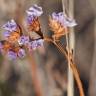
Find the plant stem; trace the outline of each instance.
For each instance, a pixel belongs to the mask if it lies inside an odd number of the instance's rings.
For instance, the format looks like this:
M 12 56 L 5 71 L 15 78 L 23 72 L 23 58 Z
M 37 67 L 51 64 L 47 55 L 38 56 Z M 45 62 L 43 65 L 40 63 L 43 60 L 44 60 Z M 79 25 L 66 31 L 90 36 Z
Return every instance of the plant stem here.
M 60 43 L 58 43 L 58 44 L 51 39 L 47 37 L 44 38 L 45 41 L 53 43 L 60 51 L 60 53 L 61 51 L 69 62 L 70 60 L 70 65 L 67 65 L 71 67 L 69 68 L 71 68 L 75 79 L 79 89 L 80 96 L 85 96 L 84 93 L 81 80 L 80 79 L 79 73 L 77 69 L 73 59 L 73 55 L 70 53 L 69 52 L 69 56 L 68 58 L 68 54 L 64 49 Z M 69 64 L 69 63 L 68 62 L 68 64 Z
M 74 78 L 73 78 L 73 74 L 71 68 L 70 68 L 70 60 L 68 59 L 68 90 L 67 91 L 68 96 L 74 96 Z M 65 14 L 67 13 L 67 15 L 73 17 L 73 0 L 69 1 L 69 0 L 62 0 L 63 12 Z M 73 46 L 72 47 L 73 43 L 76 44 L 73 42 L 74 40 L 72 41 L 70 40 L 70 36 L 72 40 L 72 37 L 73 37 L 73 39 L 75 38 L 73 36 L 74 36 L 73 30 L 71 30 L 69 31 L 69 34 L 67 34 L 67 32 L 68 30 L 65 31 L 66 32 L 66 46 L 68 50 L 68 58 L 69 58 L 69 52 Z M 67 12 L 64 12 L 67 11 Z M 68 8 L 68 7 L 70 7 Z M 68 9 L 70 9 L 68 10 Z M 70 35 L 68 36 L 68 35 Z M 71 13 L 71 14 L 70 13 Z M 74 49 L 74 48 L 73 48 Z
M 73 78 L 73 74 L 71 68 L 70 68 L 71 66 L 70 65 L 72 64 L 69 62 L 69 66 L 68 66 L 68 80 L 69 80 L 69 83 L 68 83 L 68 96 L 74 96 L 74 78 Z M 75 33 L 74 33 L 74 28 L 72 27 L 72 28 L 69 28 L 69 38 L 68 39 L 69 39 L 69 50 L 68 51 L 73 51 L 73 59 L 74 59 L 74 50 L 75 50 Z M 68 5 L 70 6 L 68 6 L 69 7 L 68 14 L 70 18 L 73 18 L 74 17 L 74 9 L 73 6 L 74 6 L 74 0 L 71 0 L 72 1 L 68 0 L 69 2 L 68 3 L 69 3 Z M 69 53 L 69 52 L 68 52 Z M 70 61 L 70 60 L 69 61 Z M 71 87 L 71 88 L 70 88 Z M 72 93 L 73 92 L 73 93 Z
M 40 81 L 38 77 L 38 73 L 37 66 L 35 62 L 35 60 L 33 54 L 30 54 L 29 52 L 29 57 L 28 57 L 30 65 L 31 63 L 32 75 L 32 80 L 34 87 L 36 95 L 37 96 L 43 96 L 43 93 Z
M 68 56 L 66 52 L 61 46 L 60 44 L 55 44 L 58 48 L 65 56 L 68 61 L 70 60 L 70 65 L 69 65 L 72 70 L 74 76 L 78 86 L 80 94 L 80 96 L 85 96 L 84 93 L 81 80 L 80 81 L 80 77 L 77 69 L 75 64 L 74 63 L 72 54 L 70 54 L 70 58 L 68 58 Z

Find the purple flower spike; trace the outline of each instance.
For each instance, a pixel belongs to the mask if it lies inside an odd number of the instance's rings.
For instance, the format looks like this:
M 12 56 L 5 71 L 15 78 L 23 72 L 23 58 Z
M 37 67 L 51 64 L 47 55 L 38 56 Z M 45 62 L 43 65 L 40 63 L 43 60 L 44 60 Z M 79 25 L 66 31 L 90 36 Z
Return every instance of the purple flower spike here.
M 8 51 L 7 56 L 8 54 L 9 59 L 14 60 L 17 58 L 17 54 L 16 53 L 12 51 Z
M 18 56 L 18 57 L 23 58 L 24 58 L 26 54 L 25 55 L 25 50 L 23 49 L 19 49 Z
M 17 26 L 16 22 L 12 19 L 13 20 L 9 21 L 4 25 L 3 26 L 4 29 L 11 32 L 14 31 L 16 31 Z
M 66 16 L 66 14 L 65 16 L 63 12 L 61 12 L 57 14 L 54 12 L 52 15 L 52 19 L 53 19 L 61 23 L 62 26 L 73 27 L 77 25 L 77 24 L 74 19 L 72 19 Z
M 29 17 L 30 16 L 37 17 L 41 16 L 42 13 L 43 15 L 42 7 L 39 7 L 39 6 L 35 4 L 34 6 L 33 4 L 33 6 L 29 8 L 30 9 L 26 11 Z
M 29 37 L 27 36 L 21 36 L 19 40 L 18 41 L 19 44 L 21 45 L 25 45 L 29 43 Z

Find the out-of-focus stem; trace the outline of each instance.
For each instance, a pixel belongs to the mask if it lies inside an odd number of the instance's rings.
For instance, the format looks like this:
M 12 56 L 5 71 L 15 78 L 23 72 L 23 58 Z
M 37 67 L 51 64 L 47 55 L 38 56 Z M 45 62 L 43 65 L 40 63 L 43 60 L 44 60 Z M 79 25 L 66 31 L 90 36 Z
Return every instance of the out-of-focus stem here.
M 93 51 L 94 49 L 93 59 L 91 67 L 90 75 L 89 84 L 88 96 L 96 96 L 96 42 L 94 42 L 94 46 Z M 95 16 L 93 29 L 94 33 L 94 41 L 96 41 L 96 18 Z
M 31 66 L 32 72 L 32 79 L 33 85 L 35 90 L 36 96 L 43 96 L 43 91 L 41 85 L 42 85 L 38 77 L 38 72 L 37 65 L 36 65 L 34 57 L 32 53 L 30 54 L 29 52 L 28 56 L 29 54 L 28 60 L 29 58 L 29 62 Z
M 95 16 L 96 16 L 96 0 L 88 0 L 90 3 L 92 8 L 93 8 Z

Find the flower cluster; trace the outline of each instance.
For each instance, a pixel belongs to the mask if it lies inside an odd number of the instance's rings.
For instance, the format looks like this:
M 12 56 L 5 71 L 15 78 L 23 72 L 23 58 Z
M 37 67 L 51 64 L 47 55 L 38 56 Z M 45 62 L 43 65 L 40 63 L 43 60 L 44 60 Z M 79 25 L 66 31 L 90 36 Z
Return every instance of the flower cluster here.
M 6 54 L 7 54 L 7 56 L 11 59 L 16 59 L 17 57 L 22 58 L 24 58 L 26 54 L 25 50 L 26 48 L 30 51 L 35 50 L 37 47 L 42 46 L 43 46 L 43 44 L 44 40 L 42 38 L 34 39 L 33 39 L 29 36 L 27 36 L 23 34 L 20 26 L 12 19 L 2 26 L 2 28 L 6 31 L 3 34 L 4 40 L 0 41 L 0 49 L 1 53 Z M 37 32 L 40 31 L 40 23 L 38 19 L 39 16 L 43 13 L 42 8 L 36 5 L 33 5 L 33 6 L 29 8 L 30 9 L 26 11 L 27 13 L 27 19 L 28 31 L 34 32 L 33 31 Z M 38 34 L 41 35 L 41 34 L 42 33 Z
M 51 14 L 53 15 L 51 17 L 50 15 L 49 21 L 49 25 L 51 28 L 51 29 L 54 33 L 53 37 L 57 38 L 61 37 L 61 36 L 66 34 L 67 33 L 68 33 L 67 27 L 73 27 L 77 25 L 77 24 L 74 19 L 72 19 L 66 16 L 67 15 L 62 12 L 56 14 L 55 12 Z
M 43 13 L 42 7 L 36 6 L 38 5 L 34 5 L 31 7 L 26 11 L 27 15 L 27 20 L 28 30 L 30 31 L 34 31 L 35 32 L 43 38 L 43 35 L 41 31 L 40 24 L 38 17 L 42 15 Z
M 0 52 L 4 54 L 8 54 L 6 55 L 11 59 L 16 59 L 17 57 L 22 58 L 24 58 L 26 54 L 25 49 L 28 49 L 30 53 L 33 49 L 34 50 L 40 46 L 43 46 L 43 43 L 45 39 L 45 36 L 44 38 L 42 31 L 41 33 L 41 28 L 39 20 L 39 15 L 40 17 L 43 13 L 42 8 L 36 5 L 33 5 L 33 6 L 29 8 L 26 12 L 27 13 L 26 22 L 28 27 L 26 28 L 28 28 L 28 32 L 33 32 L 31 33 L 35 32 L 38 36 L 39 35 L 40 38 L 32 39 L 34 38 L 29 35 L 24 35 L 21 28 L 13 19 L 9 21 L 5 24 L 4 24 L 2 28 L 6 31 L 3 33 L 4 39 L 5 40 L 0 41 Z M 75 21 L 75 20 L 69 18 L 61 12 L 57 14 L 55 13 L 53 13 L 51 17 L 50 15 L 49 21 L 49 25 L 54 33 L 54 35 L 52 37 L 58 38 L 65 34 L 65 32 L 69 33 L 67 31 L 67 27 L 72 27 L 77 25 Z

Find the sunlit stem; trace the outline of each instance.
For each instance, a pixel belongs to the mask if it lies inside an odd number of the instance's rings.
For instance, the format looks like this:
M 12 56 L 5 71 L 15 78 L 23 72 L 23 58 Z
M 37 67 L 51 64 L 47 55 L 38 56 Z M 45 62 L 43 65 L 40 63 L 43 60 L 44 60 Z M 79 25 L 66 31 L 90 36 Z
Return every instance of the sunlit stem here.
M 73 41 L 71 41 L 71 39 L 74 39 L 73 35 L 74 36 L 73 30 L 69 30 L 69 37 L 68 34 L 66 34 L 66 45 L 68 50 L 68 87 L 67 87 L 67 94 L 68 94 L 68 96 L 74 96 L 74 78 L 73 78 L 73 74 L 71 68 L 70 68 L 69 52 L 70 52 L 70 50 L 73 50 L 74 49 L 72 45 L 75 44 Z M 66 12 L 65 11 L 67 11 L 67 15 L 73 17 L 73 15 L 74 13 L 73 13 L 74 8 L 73 8 L 73 3 L 74 3 L 73 0 L 70 1 L 70 0 L 62 0 L 63 12 L 64 12 L 64 14 L 66 14 Z M 72 38 L 69 38 L 72 37 Z M 66 33 L 67 33 L 67 32 Z M 72 48 L 73 48 L 73 49 Z

